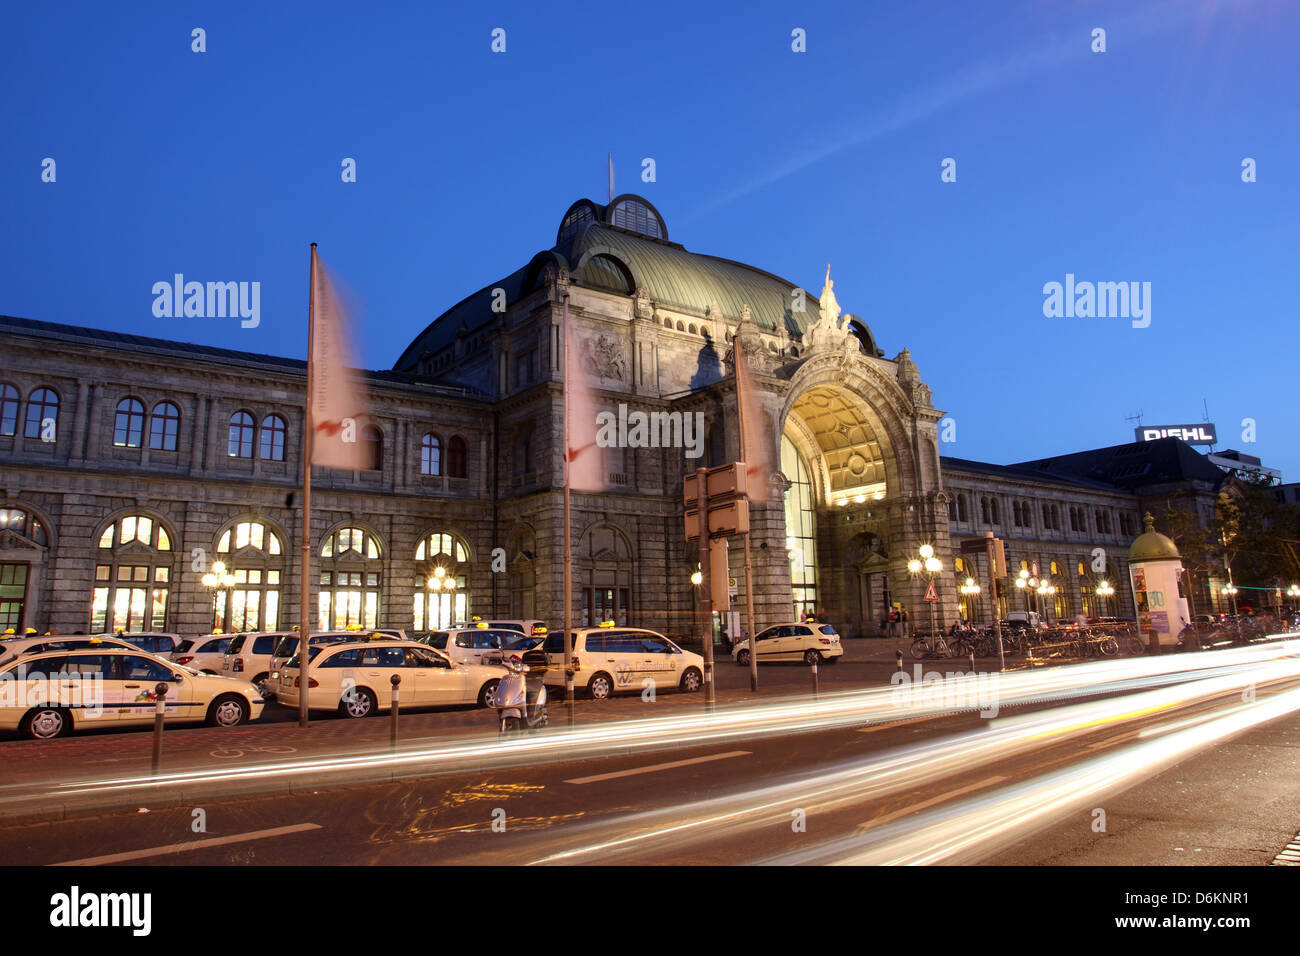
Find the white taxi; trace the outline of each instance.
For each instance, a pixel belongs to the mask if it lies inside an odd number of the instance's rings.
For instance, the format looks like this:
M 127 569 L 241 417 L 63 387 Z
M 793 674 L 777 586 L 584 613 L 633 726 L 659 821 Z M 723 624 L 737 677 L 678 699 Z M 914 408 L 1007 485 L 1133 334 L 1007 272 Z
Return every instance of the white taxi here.
M 810 665 L 818 662 L 835 663 L 843 654 L 840 638 L 832 625 L 810 621 L 802 623 L 792 623 L 773 625 L 755 635 L 755 653 L 759 663 L 782 661 L 801 661 Z M 743 638 L 733 647 L 732 655 L 736 663 L 747 666 L 750 662 L 749 640 Z
M 491 627 L 487 622 L 481 622 L 473 626 L 432 632 L 416 640 L 444 653 L 455 662 L 482 664 L 500 664 L 508 651 L 515 650 L 516 643 L 524 640 L 523 634 L 517 630 Z
M 232 639 L 231 635 L 209 634 L 192 639 L 183 640 L 169 656 L 170 660 L 206 674 L 217 675 L 220 671 L 224 656 Z
M 612 622 L 605 622 L 598 626 L 579 629 L 572 633 L 572 659 L 575 687 L 584 688 L 593 699 L 606 699 L 616 690 L 642 690 L 650 679 L 659 687 L 674 686 L 688 692 L 698 691 L 702 683 L 703 657 L 682 649 L 666 637 L 650 630 L 617 626 Z M 523 654 L 525 664 L 546 668 L 543 679 L 548 686 L 565 686 L 565 675 L 562 632 L 549 633 L 541 646 Z
M 336 710 L 347 717 L 360 718 L 392 707 L 392 676 L 400 676 L 399 694 L 402 708 L 475 704 L 492 708 L 500 679 L 508 673 L 505 667 L 454 662 L 436 649 L 412 641 L 372 640 L 368 641 L 310 646 L 307 676 L 307 706 L 313 710 Z M 281 670 L 278 701 L 288 707 L 299 707 L 301 688 L 300 656 L 295 656 Z
M 166 684 L 165 711 L 167 721 L 205 721 L 212 726 L 231 727 L 259 717 L 264 703 L 250 684 L 204 674 L 138 650 L 107 647 L 23 655 L 0 667 L 0 730 L 16 730 L 33 739 L 53 739 L 80 728 L 151 726 L 155 718 L 158 684 Z

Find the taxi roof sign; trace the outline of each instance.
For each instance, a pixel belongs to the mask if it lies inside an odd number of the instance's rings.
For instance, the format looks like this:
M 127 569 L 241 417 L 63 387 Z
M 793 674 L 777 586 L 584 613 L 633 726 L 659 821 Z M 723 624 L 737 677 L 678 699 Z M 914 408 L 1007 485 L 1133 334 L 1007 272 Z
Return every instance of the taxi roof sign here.
M 598 626 L 603 628 L 610 627 L 614 627 L 615 623 L 613 620 L 601 621 Z

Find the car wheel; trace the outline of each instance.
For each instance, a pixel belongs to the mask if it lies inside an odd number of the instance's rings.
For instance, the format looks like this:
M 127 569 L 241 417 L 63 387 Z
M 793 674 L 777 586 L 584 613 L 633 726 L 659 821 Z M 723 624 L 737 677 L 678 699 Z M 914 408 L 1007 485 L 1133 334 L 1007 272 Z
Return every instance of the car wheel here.
M 521 722 L 519 718 L 515 717 L 505 717 L 502 722 L 501 729 L 503 733 L 517 732 L 521 726 Z
M 747 666 L 750 662 L 750 651 L 747 649 L 743 649 L 738 654 L 736 659 L 738 664 L 742 666 Z
M 497 691 L 500 683 L 499 679 L 494 679 L 485 683 L 481 689 L 478 696 L 478 703 L 480 707 L 489 708 L 495 707 Z
M 268 673 L 262 673 L 254 678 L 252 682 L 258 693 L 265 699 L 270 696 L 267 686 Z
M 249 714 L 249 708 L 247 702 L 233 695 L 227 695 L 219 698 L 212 703 L 207 714 L 207 722 L 209 726 L 224 727 L 238 726 L 248 720 Z
M 702 675 L 698 669 L 691 667 L 684 672 L 680 682 L 680 689 L 686 692 L 695 692 L 699 690 L 702 682 Z
M 339 706 L 340 712 L 345 716 L 351 718 L 363 718 L 371 715 L 375 711 L 376 701 L 374 695 L 366 688 L 353 688 L 349 697 L 342 700 Z
M 55 707 L 38 707 L 28 712 L 21 721 L 20 729 L 23 734 L 31 739 L 44 740 L 54 739 L 64 735 L 70 730 L 71 720 L 66 711 Z
M 822 659 L 821 655 L 818 651 L 810 649 L 804 653 L 803 658 L 804 662 L 810 666 L 819 663 Z
M 586 689 L 593 700 L 602 700 L 607 698 L 612 694 L 613 684 L 611 677 L 606 672 L 599 672 L 592 677 Z

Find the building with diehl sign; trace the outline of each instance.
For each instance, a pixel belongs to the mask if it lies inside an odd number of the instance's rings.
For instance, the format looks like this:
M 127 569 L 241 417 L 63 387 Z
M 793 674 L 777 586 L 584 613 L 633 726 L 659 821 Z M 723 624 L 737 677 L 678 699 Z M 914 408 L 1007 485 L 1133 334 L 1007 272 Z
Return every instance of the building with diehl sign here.
M 1005 467 L 940 456 L 933 394 L 894 329 L 890 356 L 862 318 L 840 310 L 830 270 L 818 295 L 756 267 L 685 249 L 650 202 L 629 194 L 604 205 L 581 199 L 562 216 L 551 246 L 448 309 L 401 352 L 392 370 L 364 372 L 370 412 L 360 429 L 367 467 L 347 473 L 318 467 L 313 476 L 313 626 L 389 625 L 423 632 L 478 614 L 559 621 L 562 614 L 562 311 L 566 297 L 581 371 L 603 411 L 703 417 L 704 431 L 696 448 L 623 444 L 601 449 L 604 492 L 573 494 L 574 608 L 580 624 L 609 618 L 678 635 L 695 634 L 697 552 L 682 531 L 682 479 L 687 470 L 733 460 L 738 454 L 734 350 L 744 349 L 758 385 L 759 428 L 775 452 L 776 465 L 750 493 L 758 623 L 823 610 L 846 636 L 877 633 L 893 602 L 909 605 L 919 623 L 923 585 L 908 574 L 908 561 L 929 543 L 943 561 L 935 615 L 945 626 L 961 612 L 987 620 L 990 594 L 959 608 L 958 586 L 983 560 L 963 558 L 956 545 L 993 530 L 1006 540 L 1012 575 L 1022 565 L 1060 582 L 1046 615 L 1133 614 L 1125 556 L 1141 515 L 1154 499 L 1189 495 L 1200 508 L 1224 474 L 1175 437 Z M 269 629 L 297 624 L 300 453 L 305 375 L 302 361 L 15 318 L 0 318 L 5 361 L 0 384 L 0 625 L 62 631 Z M 207 588 L 202 573 L 218 559 L 233 582 Z M 1092 592 L 1103 577 L 1117 588 L 1112 607 L 1100 607 Z M 735 547 L 729 576 L 743 580 L 743 560 Z

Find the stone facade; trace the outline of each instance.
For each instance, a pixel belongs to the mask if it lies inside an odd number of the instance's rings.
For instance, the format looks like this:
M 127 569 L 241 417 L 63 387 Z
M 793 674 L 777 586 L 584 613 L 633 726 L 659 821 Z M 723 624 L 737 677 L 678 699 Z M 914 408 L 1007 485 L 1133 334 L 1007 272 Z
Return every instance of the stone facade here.
M 465 614 L 560 621 L 563 613 L 564 319 L 584 377 L 602 408 L 704 415 L 701 447 L 604 447 L 605 491 L 572 493 L 573 607 L 579 625 L 608 616 L 680 637 L 698 633 L 697 548 L 683 537 L 682 477 L 689 471 L 734 460 L 741 454 L 733 350 L 743 348 L 755 380 L 756 429 L 778 465 L 751 490 L 751 552 L 759 626 L 822 610 L 848 637 L 877 633 L 892 601 L 907 604 L 917 625 L 927 624 L 922 582 L 908 574 L 908 562 L 928 543 L 942 560 L 934 622 L 944 628 L 959 614 L 957 548 L 986 527 L 1006 533 L 1011 559 L 1060 565 L 1066 617 L 1082 607 L 1078 564 L 1105 548 L 1112 584 L 1128 588 L 1122 564 L 1136 499 L 1130 494 L 1008 474 L 974 463 L 940 465 L 937 430 L 942 415 L 906 348 L 888 360 L 861 318 L 840 311 L 829 273 L 820 297 L 753 267 L 684 251 L 645 200 L 622 196 L 607 207 L 581 200 L 566 215 L 553 248 L 447 311 L 406 349 L 391 372 L 365 372 L 372 426 L 381 438 L 379 467 L 356 472 L 313 469 L 313 616 L 324 572 L 333 574 L 330 592 L 355 588 L 376 607 L 376 624 L 425 630 L 437 622 L 423 583 L 441 565 L 466 595 Z M 1 385 L 12 389 L 13 434 L 0 433 L 0 577 L 0 611 L 13 615 L 20 599 L 24 626 L 92 631 L 96 588 L 126 603 L 166 590 L 166 606 L 148 626 L 193 635 L 214 627 L 214 595 L 202 579 L 213 558 L 261 579 L 263 608 L 276 571 L 280 628 L 298 623 L 303 362 L 18 319 L 0 319 Z M 59 396 L 50 442 L 27 435 L 26 417 L 42 387 Z M 253 524 L 276 536 L 279 554 L 247 545 L 218 552 L 225 532 Z M 153 417 L 163 401 L 180 412 L 174 451 L 152 447 Z M 325 556 L 337 531 L 356 528 L 378 551 Z M 243 411 L 255 422 L 252 455 L 231 455 L 232 418 Z M 135 399 L 144 410 L 138 441 L 116 434 L 120 403 Z M 1114 515 L 1113 525 L 1074 532 L 1064 512 L 1073 506 Z M 268 415 L 283 421 L 283 461 L 261 454 Z M 446 533 L 465 554 L 417 555 L 420 542 Z M 744 551 L 733 538 L 728 561 L 744 607 Z M 439 474 L 422 473 L 424 436 L 439 437 Z M 1061 529 L 1041 525 L 1042 507 L 1050 502 L 1062 508 Z M 1010 525 L 1013 498 L 1028 502 L 1028 526 Z M 999 520 L 978 521 L 978 501 L 998 499 Z M 22 587 L 3 584 L 6 565 L 27 574 Z M 1111 613 L 1127 613 L 1127 593 L 1113 597 Z M 117 580 L 148 567 L 149 582 Z M 117 528 L 112 547 L 98 547 L 109 527 Z

